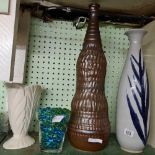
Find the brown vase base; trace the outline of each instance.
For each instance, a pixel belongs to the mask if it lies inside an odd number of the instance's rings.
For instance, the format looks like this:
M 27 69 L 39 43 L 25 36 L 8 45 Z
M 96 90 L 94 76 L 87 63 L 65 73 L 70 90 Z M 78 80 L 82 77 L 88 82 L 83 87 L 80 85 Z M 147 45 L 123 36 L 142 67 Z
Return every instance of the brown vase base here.
M 76 136 L 72 135 L 71 138 L 69 134 L 69 138 L 71 145 L 80 150 L 85 151 L 90 151 L 88 152 L 92 151 L 91 152 L 99 151 L 103 149 L 104 149 L 104 147 L 108 144 L 106 143 L 101 143 L 103 144 L 97 143 L 88 142 L 88 138 L 79 136 Z

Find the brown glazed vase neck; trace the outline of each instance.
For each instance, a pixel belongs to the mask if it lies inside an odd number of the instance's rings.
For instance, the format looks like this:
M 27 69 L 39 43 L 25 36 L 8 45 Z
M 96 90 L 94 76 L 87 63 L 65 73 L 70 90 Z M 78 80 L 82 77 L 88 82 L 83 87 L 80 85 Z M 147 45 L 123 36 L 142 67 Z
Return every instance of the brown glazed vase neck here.
M 97 4 L 93 4 L 89 6 L 90 13 L 90 17 L 87 30 L 84 41 L 83 48 L 87 47 L 89 44 L 91 47 L 91 43 L 93 45 L 95 44 L 101 46 L 102 49 L 101 39 L 100 37 L 99 24 L 98 15 L 99 9 L 99 5 Z

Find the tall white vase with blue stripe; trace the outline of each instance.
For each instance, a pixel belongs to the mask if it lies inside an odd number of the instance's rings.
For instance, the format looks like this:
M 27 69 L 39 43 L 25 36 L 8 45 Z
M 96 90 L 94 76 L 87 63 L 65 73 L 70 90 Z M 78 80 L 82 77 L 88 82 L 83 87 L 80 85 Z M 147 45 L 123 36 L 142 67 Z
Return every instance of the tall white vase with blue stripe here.
M 146 144 L 148 136 L 149 124 L 149 116 L 150 112 L 149 105 L 149 86 L 147 74 L 143 59 L 143 55 L 141 47 L 141 43 L 144 35 L 147 32 L 142 29 L 132 29 L 125 33 L 128 37 L 130 42 L 130 45 L 128 54 L 124 68 L 122 74 L 122 78 L 121 76 L 120 82 L 117 101 L 117 112 L 116 129 L 117 139 L 122 149 L 128 152 L 137 153 L 142 152 Z

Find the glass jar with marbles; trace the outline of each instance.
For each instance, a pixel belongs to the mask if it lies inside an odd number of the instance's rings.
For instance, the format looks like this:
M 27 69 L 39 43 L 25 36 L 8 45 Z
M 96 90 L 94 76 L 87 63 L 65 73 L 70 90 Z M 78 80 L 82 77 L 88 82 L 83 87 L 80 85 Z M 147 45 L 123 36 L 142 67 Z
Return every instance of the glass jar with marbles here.
M 56 153 L 60 153 L 62 150 L 65 137 L 66 132 L 67 130 L 67 126 L 70 116 L 70 112 L 68 109 L 62 108 L 53 108 L 47 107 L 45 108 L 40 108 L 38 112 L 39 124 L 39 141 L 41 150 L 47 152 Z

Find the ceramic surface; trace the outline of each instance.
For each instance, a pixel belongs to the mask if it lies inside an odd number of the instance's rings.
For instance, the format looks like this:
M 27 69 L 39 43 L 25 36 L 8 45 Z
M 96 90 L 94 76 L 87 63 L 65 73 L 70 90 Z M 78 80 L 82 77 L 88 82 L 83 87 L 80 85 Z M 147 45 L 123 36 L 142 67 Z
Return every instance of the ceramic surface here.
M 84 41 L 82 50 L 77 61 L 77 76 L 76 91 L 72 101 L 71 110 L 72 108 L 71 114 L 71 118 L 70 120 L 68 134 L 69 132 L 69 138 L 72 145 L 77 148 L 86 151 L 97 151 L 103 149 L 107 145 L 109 137 L 110 129 L 110 125 L 108 115 L 108 109 L 107 102 L 104 91 L 104 85 L 106 70 L 106 59 L 102 47 L 99 28 L 98 13 L 99 7 L 96 3 L 89 6 L 90 12 L 90 17 L 88 26 L 86 34 Z
M 146 144 L 148 136 L 149 126 L 149 84 L 146 70 L 145 65 L 143 59 L 143 53 L 141 47 L 142 38 L 146 32 L 142 29 L 132 29 L 125 33 L 128 37 L 130 42 L 130 46 L 128 55 L 126 61 L 126 63 L 123 70 L 118 93 L 117 104 L 117 113 L 116 128 L 117 138 L 120 145 L 122 149 L 133 153 L 142 152 Z
M 9 120 L 11 128 L 13 133 L 13 137 L 4 143 L 3 146 L 6 149 L 18 149 L 27 147 L 31 145 L 36 141 L 27 134 L 30 123 L 32 117 L 36 106 L 41 94 L 42 89 L 41 86 L 37 85 L 30 86 L 26 86 L 15 84 L 6 84 L 7 91 L 8 95 L 8 105 L 9 111 L 8 109 L 9 116 Z

